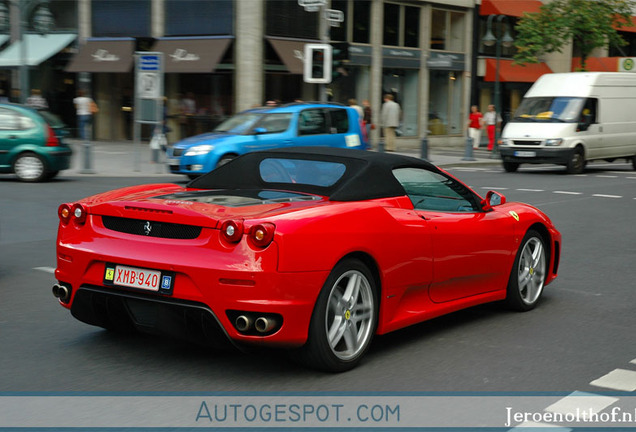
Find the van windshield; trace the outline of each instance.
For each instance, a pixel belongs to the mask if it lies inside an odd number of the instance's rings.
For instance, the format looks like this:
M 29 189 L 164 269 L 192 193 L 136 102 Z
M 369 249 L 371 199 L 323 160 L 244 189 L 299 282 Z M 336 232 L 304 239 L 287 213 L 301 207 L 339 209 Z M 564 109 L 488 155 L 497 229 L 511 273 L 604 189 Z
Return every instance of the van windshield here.
M 524 98 L 514 115 L 513 121 L 520 122 L 577 122 L 579 118 L 585 102 L 585 98 L 575 97 L 535 97 L 531 98 Z

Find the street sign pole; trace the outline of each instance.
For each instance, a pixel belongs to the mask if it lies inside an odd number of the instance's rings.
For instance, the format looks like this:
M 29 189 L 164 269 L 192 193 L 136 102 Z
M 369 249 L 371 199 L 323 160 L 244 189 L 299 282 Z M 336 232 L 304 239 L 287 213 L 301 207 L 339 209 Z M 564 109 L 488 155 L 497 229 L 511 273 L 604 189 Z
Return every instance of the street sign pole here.
M 153 134 L 163 121 L 164 71 L 163 53 L 159 52 L 135 52 L 135 81 L 134 126 L 133 130 L 135 146 L 134 163 L 134 171 L 141 171 L 141 124 L 148 124 L 153 125 Z

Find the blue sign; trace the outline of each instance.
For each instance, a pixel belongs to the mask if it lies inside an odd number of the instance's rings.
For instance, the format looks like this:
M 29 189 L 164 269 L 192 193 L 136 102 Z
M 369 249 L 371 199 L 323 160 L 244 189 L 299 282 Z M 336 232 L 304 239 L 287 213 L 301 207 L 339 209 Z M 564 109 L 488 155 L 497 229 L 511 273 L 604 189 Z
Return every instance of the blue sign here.
M 159 56 L 155 55 L 141 55 L 139 61 L 139 69 L 143 71 L 159 71 L 161 65 Z

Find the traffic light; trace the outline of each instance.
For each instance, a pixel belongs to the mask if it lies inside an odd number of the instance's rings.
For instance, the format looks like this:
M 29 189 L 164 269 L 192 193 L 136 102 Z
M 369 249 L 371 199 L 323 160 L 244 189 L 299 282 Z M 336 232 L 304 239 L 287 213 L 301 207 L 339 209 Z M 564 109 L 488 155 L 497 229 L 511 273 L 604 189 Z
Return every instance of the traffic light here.
M 313 83 L 326 84 L 331 82 L 332 78 L 332 47 L 328 44 L 306 44 L 304 47 L 304 81 L 308 83 Z
M 346 66 L 349 61 L 349 43 L 333 43 L 332 58 L 332 80 L 334 80 L 341 76 L 348 76 Z

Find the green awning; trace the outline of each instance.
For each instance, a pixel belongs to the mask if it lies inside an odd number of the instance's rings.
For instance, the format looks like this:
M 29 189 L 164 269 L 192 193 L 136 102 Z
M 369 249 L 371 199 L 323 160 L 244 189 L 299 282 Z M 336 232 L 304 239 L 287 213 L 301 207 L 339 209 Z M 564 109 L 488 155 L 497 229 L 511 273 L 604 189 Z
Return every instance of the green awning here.
M 27 34 L 23 36 L 26 43 L 26 51 L 22 53 L 21 45 L 23 41 L 17 41 L 13 43 L 0 53 L 0 67 L 17 67 L 25 64 L 29 66 L 37 66 L 68 46 L 72 42 L 77 38 L 76 34 L 48 34 L 43 36 L 38 34 Z

